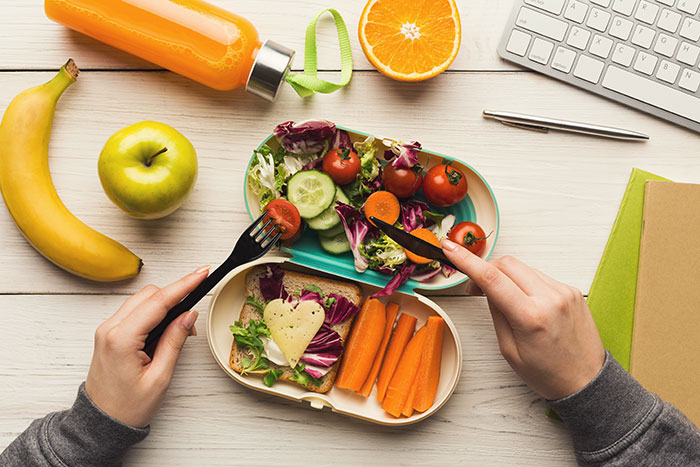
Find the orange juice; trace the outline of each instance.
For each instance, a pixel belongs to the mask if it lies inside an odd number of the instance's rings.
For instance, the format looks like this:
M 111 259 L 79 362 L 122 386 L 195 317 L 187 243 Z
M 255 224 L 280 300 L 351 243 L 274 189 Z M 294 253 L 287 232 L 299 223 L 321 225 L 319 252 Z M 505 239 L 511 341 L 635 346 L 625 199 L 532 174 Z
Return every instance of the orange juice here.
M 275 94 L 291 63 L 292 51 L 270 41 L 264 44 L 260 42 L 257 30 L 247 19 L 200 0 L 44 0 L 47 17 L 70 28 L 218 90 L 231 90 L 247 83 L 250 78 L 254 78 L 257 58 L 261 50 L 265 48 L 265 63 L 257 64 L 263 80 L 268 87 L 276 85 Z

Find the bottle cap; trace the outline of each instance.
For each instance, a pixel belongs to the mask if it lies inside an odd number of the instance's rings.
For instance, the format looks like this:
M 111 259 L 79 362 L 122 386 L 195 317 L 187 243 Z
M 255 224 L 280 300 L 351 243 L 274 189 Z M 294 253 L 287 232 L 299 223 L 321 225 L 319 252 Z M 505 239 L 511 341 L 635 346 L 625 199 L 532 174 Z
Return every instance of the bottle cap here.
M 255 61 L 251 69 L 246 86 L 246 91 L 258 96 L 269 101 L 274 101 L 281 86 L 291 66 L 295 51 L 268 39 L 261 47 L 257 54 Z

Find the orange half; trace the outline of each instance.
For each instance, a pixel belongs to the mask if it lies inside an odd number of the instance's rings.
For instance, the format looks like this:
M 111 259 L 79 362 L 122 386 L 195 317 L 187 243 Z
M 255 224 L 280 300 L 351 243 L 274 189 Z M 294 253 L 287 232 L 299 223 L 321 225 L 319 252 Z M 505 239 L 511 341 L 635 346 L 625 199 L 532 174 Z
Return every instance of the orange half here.
M 461 26 L 458 11 L 454 0 L 370 0 L 364 8 L 359 25 L 359 39 L 365 54 L 370 62 L 382 73 L 392 78 L 403 81 L 417 81 L 431 78 L 446 70 L 456 57 L 461 44 Z

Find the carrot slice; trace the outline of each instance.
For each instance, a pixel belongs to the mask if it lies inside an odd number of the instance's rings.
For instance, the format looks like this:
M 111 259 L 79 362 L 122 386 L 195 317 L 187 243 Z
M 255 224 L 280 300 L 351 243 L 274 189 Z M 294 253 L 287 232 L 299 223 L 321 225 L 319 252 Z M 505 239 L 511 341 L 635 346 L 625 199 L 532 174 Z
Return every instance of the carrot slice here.
M 378 375 L 393 328 L 395 320 L 399 310 L 399 305 L 395 303 L 391 302 L 386 305 L 386 323 L 383 337 L 376 355 L 371 369 L 366 380 L 363 385 L 359 393 L 365 397 L 369 397 Z
M 380 371 L 377 382 L 377 398 L 380 403 L 384 400 L 388 386 L 399 362 L 401 356 L 414 331 L 417 320 L 414 316 L 402 313 L 392 334 Z
M 359 313 L 346 345 L 335 385 L 340 388 L 349 389 L 359 391 L 367 378 L 384 333 L 386 322 L 386 313 L 384 304 L 378 300 L 368 298 Z
M 369 196 L 366 201 L 363 209 L 365 215 L 368 220 L 372 217 L 375 217 L 387 223 L 392 225 L 398 220 L 400 213 L 400 205 L 396 196 L 390 192 L 386 191 L 377 191 Z
M 413 408 L 419 412 L 423 412 L 431 407 L 434 401 L 439 381 L 442 356 L 443 340 L 445 326 L 445 322 L 443 318 L 437 316 L 433 316 L 428 319 L 426 326 L 426 336 L 423 356 L 415 380 L 414 387 L 416 388 L 415 397 L 413 401 Z
M 424 325 L 412 338 L 407 345 L 402 355 L 398 366 L 392 378 L 386 393 L 382 406 L 385 411 L 396 417 L 400 416 L 408 398 L 417 373 L 424 348 L 426 333 L 426 328 Z
M 436 235 L 431 231 L 427 229 L 423 228 L 419 228 L 412 231 L 410 233 L 415 236 L 434 245 L 435 246 L 440 247 L 440 243 Z M 409 260 L 413 261 L 414 263 L 421 264 L 427 264 L 433 261 L 433 259 L 423 257 L 419 256 L 412 252 L 408 250 L 404 250 Z

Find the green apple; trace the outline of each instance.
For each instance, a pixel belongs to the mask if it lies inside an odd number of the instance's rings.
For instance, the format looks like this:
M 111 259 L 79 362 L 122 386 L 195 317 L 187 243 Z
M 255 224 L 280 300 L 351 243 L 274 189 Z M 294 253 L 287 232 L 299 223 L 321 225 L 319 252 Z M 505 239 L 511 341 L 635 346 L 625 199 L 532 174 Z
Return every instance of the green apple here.
M 130 216 L 145 219 L 157 219 L 168 215 L 180 207 L 190 194 L 197 178 L 198 166 L 195 148 L 180 132 L 165 124 L 151 121 L 143 121 L 123 128 L 108 139 L 100 155 L 98 162 L 98 171 L 102 186 L 108 197 Z

